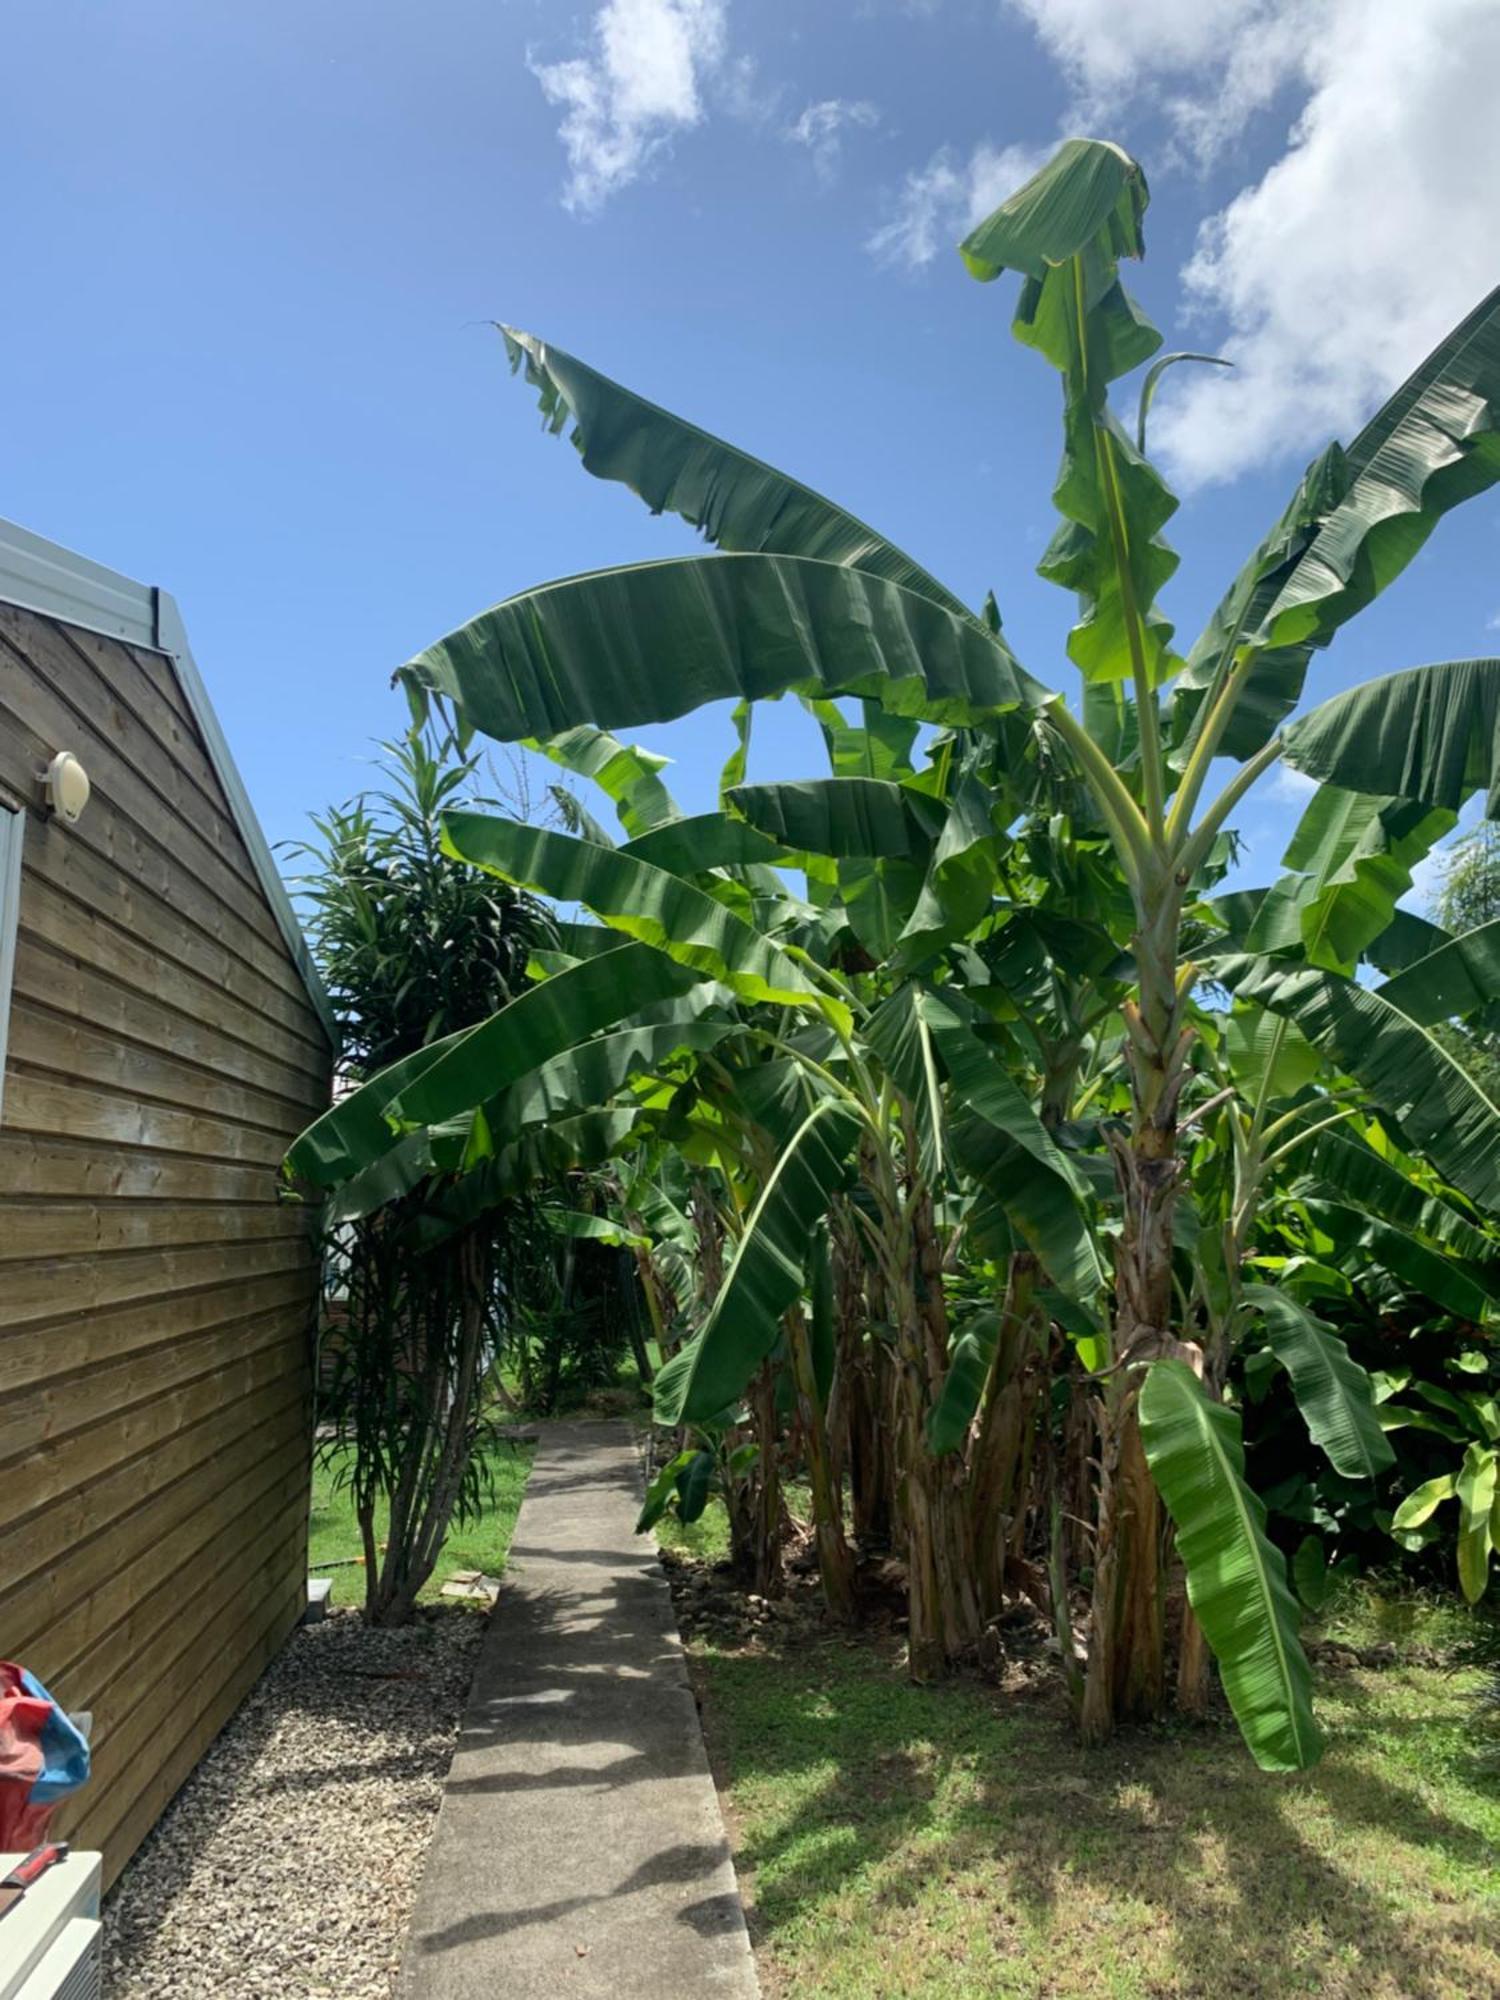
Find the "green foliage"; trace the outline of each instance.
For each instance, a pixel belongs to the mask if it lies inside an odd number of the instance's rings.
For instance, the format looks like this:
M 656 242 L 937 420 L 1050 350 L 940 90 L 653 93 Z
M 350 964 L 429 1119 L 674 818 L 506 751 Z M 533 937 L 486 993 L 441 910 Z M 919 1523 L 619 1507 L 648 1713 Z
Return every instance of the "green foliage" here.
M 1151 1366 L 1141 1393 L 1141 1434 L 1148 1461 L 1176 1525 L 1190 1601 L 1219 1662 L 1225 1690 L 1251 1752 L 1264 1770 L 1298 1770 L 1316 1761 L 1322 1746 L 1311 1708 L 1311 1675 L 1300 1643 L 1297 1606 L 1287 1584 L 1284 1559 L 1265 1533 L 1265 1507 L 1246 1484 L 1239 1421 L 1231 1410 L 1210 1400 L 1185 1364 L 1167 1359 Z
M 319 1386 L 320 1453 L 347 1482 L 365 1546 L 366 1617 L 381 1624 L 405 1621 L 432 1572 L 452 1519 L 465 1523 L 482 1508 L 487 1482 L 485 1385 L 531 1272 L 536 1236 L 529 1209 L 514 1202 L 433 1243 L 426 1231 L 435 1186 L 432 1142 L 405 1148 L 398 1163 L 387 1156 L 389 1131 L 370 1113 L 368 1146 L 336 1157 L 357 1173 L 385 1175 L 335 1211 L 326 1250 Z M 363 1078 L 406 1071 L 504 1005 L 549 925 L 541 907 L 442 854 L 439 815 L 475 779 L 476 760 L 461 755 L 454 735 L 428 737 L 415 730 L 385 753 L 392 787 L 335 809 L 316 822 L 321 840 L 299 851 L 315 868 L 301 883 L 314 949 L 344 1030 L 339 1069 L 355 1103 L 370 1089 Z M 332 1183 L 328 1149 L 310 1142 L 299 1156 Z M 385 1549 L 377 1551 L 377 1521 L 388 1522 Z
M 1123 1463 L 1137 1418 L 1199 1616 L 1252 1750 L 1270 1768 L 1302 1768 L 1318 1752 L 1280 1536 L 1306 1605 L 1389 1525 L 1399 1493 L 1451 1478 L 1464 1588 L 1487 1574 L 1493 1505 L 1480 1393 L 1448 1385 L 1495 1319 L 1500 1102 L 1481 1072 L 1500 976 L 1486 916 L 1453 934 L 1396 908 L 1472 793 L 1500 811 L 1500 662 L 1449 662 L 1358 687 L 1289 724 L 1313 653 L 1405 567 L 1449 508 L 1500 479 L 1500 293 L 1455 330 L 1347 448 L 1327 448 L 1183 661 L 1157 597 L 1177 564 L 1161 533 L 1178 504 L 1144 450 L 1153 391 L 1174 354 L 1146 368 L 1133 432 L 1111 410 L 1110 386 L 1157 355 L 1161 337 L 1123 287 L 1120 260 L 1144 255 L 1145 174 L 1118 146 L 1073 139 L 962 245 L 974 276 L 1020 275 L 1015 334 L 1062 378 L 1064 448 L 1043 572 L 1078 600 L 1067 649 L 1084 680 L 1077 712 L 1018 665 L 991 596 L 981 614 L 834 502 L 526 334 L 504 333 L 552 431 L 570 428 L 585 468 L 690 521 L 722 554 L 599 571 L 519 593 L 440 640 L 403 670 L 416 706 L 451 699 L 469 727 L 530 744 L 613 803 L 625 845 L 569 793 L 565 835 L 472 810 L 445 810 L 446 854 L 470 874 L 595 913 L 533 941 L 519 985 L 478 1025 L 444 1018 L 297 1142 L 292 1164 L 366 1220 L 441 1177 L 420 1221 L 428 1245 L 548 1176 L 611 1167 L 605 1200 L 549 1204 L 551 1248 L 631 1260 L 664 1353 L 657 1417 L 701 1432 L 655 1482 L 646 1515 L 692 1522 L 717 1490 L 742 1556 L 749 1519 L 774 1570 L 782 1455 L 805 1460 L 828 1602 L 853 1605 L 841 1483 L 886 1482 L 852 1497 L 854 1518 L 900 1530 L 916 1671 L 959 1657 L 1019 1578 L 1072 1648 L 1069 1585 L 1093 1545 L 1133 1571 L 1095 1563 L 1083 1722 L 1160 1711 L 1165 1661 L 1147 1657 L 1166 1592 L 1153 1538 L 1117 1534 L 1121 1487 L 1090 1469 Z M 1272 886 L 1210 900 L 1235 855 L 1232 813 L 1279 756 L 1322 780 Z M 612 734 L 719 700 L 735 703 L 719 812 L 684 819 L 661 780 L 659 757 Z M 822 730 L 831 776 L 793 783 L 749 781 L 754 701 L 795 692 Z M 1398 1533 L 1419 1561 L 1441 1530 L 1442 1499 Z M 1423 1463 L 1434 1438 L 1465 1453 L 1457 1471 Z M 1240 1413 L 1272 1515 L 1247 1485 Z M 1025 1306 L 999 1344 L 997 1301 Z M 1201 1353 L 1208 1391 L 1173 1358 Z M 1239 766 L 1205 805 L 1217 759 Z

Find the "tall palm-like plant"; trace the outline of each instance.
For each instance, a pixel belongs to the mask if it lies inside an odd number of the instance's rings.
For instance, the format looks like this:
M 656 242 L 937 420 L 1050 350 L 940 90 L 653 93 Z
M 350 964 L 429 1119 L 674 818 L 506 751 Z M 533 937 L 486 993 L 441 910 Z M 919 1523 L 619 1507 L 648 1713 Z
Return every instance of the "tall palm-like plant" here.
M 433 1231 L 434 1207 L 446 1174 L 425 1136 L 374 1199 L 337 1200 L 331 1208 L 319 1394 L 320 1448 L 350 1485 L 365 1550 L 366 1618 L 381 1625 L 405 1622 L 437 1560 L 453 1516 L 463 1517 L 481 1501 L 485 1480 L 483 1387 L 531 1264 L 532 1221 L 520 1205 L 479 1215 L 460 1228 Z M 453 860 L 441 847 L 441 815 L 475 782 L 477 759 L 463 754 L 452 732 L 415 729 L 382 750 L 389 784 L 315 818 L 316 840 L 294 850 L 306 868 L 299 885 L 313 949 L 334 1001 L 340 1029 L 339 1080 L 347 1092 L 453 1030 L 489 1017 L 522 981 L 531 950 L 551 932 L 548 917 L 535 900 Z M 377 1545 L 377 1516 L 386 1522 L 386 1540 Z

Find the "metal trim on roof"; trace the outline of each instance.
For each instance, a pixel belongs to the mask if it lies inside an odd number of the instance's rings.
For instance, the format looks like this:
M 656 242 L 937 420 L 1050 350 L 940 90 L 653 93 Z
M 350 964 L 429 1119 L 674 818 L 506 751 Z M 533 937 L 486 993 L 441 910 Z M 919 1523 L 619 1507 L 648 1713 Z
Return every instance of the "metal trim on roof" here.
M 241 779 L 192 654 L 179 609 L 169 592 L 139 583 L 50 542 L 13 523 L 0 519 L 0 600 L 165 656 L 172 664 L 265 895 L 314 1006 L 336 1047 L 337 1031 L 331 1003 L 311 956 L 287 891 Z

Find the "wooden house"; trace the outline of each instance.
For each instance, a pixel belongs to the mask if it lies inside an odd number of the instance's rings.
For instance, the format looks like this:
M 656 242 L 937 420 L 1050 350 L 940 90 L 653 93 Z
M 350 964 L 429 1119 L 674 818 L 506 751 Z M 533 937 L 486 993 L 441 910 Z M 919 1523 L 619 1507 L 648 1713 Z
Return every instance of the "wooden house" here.
M 0 1655 L 30 1666 L 69 1709 L 93 1713 L 94 1778 L 53 1829 L 105 1854 L 106 1880 L 118 1872 L 298 1620 L 305 1601 L 315 1259 L 305 1214 L 278 1199 L 278 1165 L 288 1142 L 329 1100 L 329 1013 L 286 894 L 215 721 L 173 600 L 0 521 Z

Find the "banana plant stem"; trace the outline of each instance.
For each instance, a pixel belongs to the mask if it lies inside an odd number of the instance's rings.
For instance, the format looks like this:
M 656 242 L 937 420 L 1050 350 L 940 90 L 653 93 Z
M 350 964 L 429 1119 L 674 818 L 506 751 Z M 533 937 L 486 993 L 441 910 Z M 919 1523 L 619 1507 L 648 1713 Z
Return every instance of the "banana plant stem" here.
M 1278 736 L 1240 767 L 1180 849 L 1177 858 L 1178 880 L 1186 885 L 1206 858 L 1218 833 L 1241 799 L 1259 777 L 1281 757 L 1283 744 Z
M 1124 870 L 1133 890 L 1138 890 L 1153 873 L 1155 862 L 1148 826 L 1139 806 L 1108 760 L 1059 695 L 1044 709 L 1046 719 L 1075 755 L 1110 829 Z

